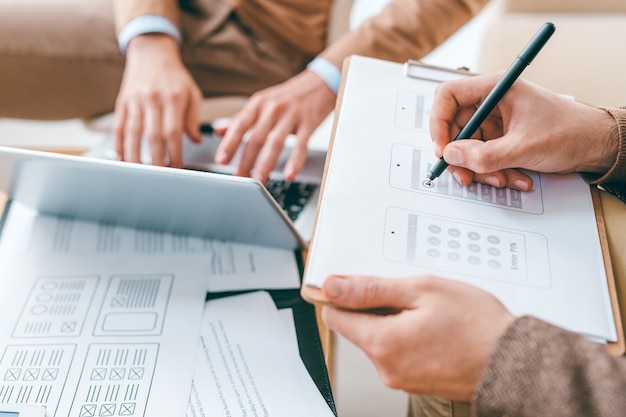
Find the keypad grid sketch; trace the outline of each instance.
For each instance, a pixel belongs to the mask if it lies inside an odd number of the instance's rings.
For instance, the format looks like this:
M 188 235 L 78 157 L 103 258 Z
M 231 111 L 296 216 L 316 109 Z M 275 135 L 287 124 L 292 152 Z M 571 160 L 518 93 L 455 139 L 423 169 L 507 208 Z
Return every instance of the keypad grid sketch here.
M 544 287 L 550 286 L 549 252 L 545 236 L 534 233 L 491 227 L 487 225 L 459 221 L 389 206 L 386 212 L 383 252 L 386 258 L 395 261 L 414 264 L 436 270 L 455 272 L 459 274 L 513 283 Z

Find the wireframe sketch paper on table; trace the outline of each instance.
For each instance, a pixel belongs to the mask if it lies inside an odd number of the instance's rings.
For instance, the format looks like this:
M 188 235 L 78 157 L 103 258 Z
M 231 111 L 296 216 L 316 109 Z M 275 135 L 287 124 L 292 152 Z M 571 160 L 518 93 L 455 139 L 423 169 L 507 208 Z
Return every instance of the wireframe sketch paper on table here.
M 301 283 L 297 245 L 301 242 L 276 204 L 253 182 L 229 178 L 234 193 L 262 204 L 254 213 L 270 215 L 265 227 L 277 221 L 282 225 L 269 235 L 258 235 L 263 230 L 254 227 L 254 217 L 230 225 L 231 229 L 246 224 L 254 230 L 233 231 L 224 226 L 224 218 L 210 217 L 198 206 L 181 217 L 178 203 L 162 196 L 164 184 L 179 192 L 201 193 L 214 186 L 223 187 L 222 178 L 196 172 L 161 169 L 104 161 L 96 161 L 2 148 L 0 156 L 8 160 L 0 166 L 0 187 L 12 198 L 3 212 L 0 247 L 0 301 L 3 306 L 3 319 L 0 323 L 0 404 L 33 404 L 46 407 L 48 416 L 67 415 L 86 417 L 101 415 L 182 415 L 187 411 L 207 291 L 242 291 L 263 288 L 297 291 Z M 222 232 L 269 245 L 211 239 L 198 233 L 220 221 Z M 132 187 L 140 180 L 148 181 L 146 189 Z M 172 230 L 171 220 L 179 217 L 179 230 Z M 194 234 L 186 233 L 189 224 L 198 224 Z M 157 198 L 164 201 L 159 207 L 150 206 Z M 146 220 L 162 227 L 146 228 Z M 147 216 L 138 216 L 148 205 L 150 209 Z M 143 227 L 130 226 L 135 217 Z M 316 397 L 325 403 L 314 383 Z M 118 183 L 121 174 L 127 183 Z M 286 247 L 271 247 L 272 242 Z M 237 204 L 237 197 L 227 203 Z M 323 413 L 332 411 L 326 406 Z

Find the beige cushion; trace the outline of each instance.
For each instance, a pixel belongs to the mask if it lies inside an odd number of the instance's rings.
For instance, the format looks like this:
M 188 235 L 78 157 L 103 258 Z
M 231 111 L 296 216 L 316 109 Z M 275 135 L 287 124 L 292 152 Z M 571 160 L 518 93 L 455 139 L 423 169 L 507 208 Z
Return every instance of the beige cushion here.
M 626 12 L 626 0 L 505 0 L 505 9 L 510 12 L 554 12 L 558 13 L 567 12 Z
M 201 123 L 209 123 L 218 118 L 223 118 L 232 116 L 242 109 L 249 97 L 244 96 L 223 96 L 221 97 L 205 98 L 201 105 L 200 114 L 199 118 Z
M 547 21 L 553 21 L 557 27 L 555 33 L 522 76 L 560 93 L 572 95 L 578 100 L 592 104 L 615 106 L 626 105 L 626 85 L 623 81 L 623 73 L 626 66 L 626 56 L 620 46 L 626 43 L 626 14 L 548 14 L 502 13 L 497 12 L 489 18 L 481 47 L 478 72 L 487 72 L 507 68 L 537 30 Z

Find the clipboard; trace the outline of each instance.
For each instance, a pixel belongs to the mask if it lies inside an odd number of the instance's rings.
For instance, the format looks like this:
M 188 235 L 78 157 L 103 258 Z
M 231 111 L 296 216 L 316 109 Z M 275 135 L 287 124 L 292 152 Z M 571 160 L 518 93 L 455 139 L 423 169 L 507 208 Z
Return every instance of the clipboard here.
M 600 238 L 602 254 L 605 267 L 610 299 L 616 328 L 618 336 L 618 341 L 607 343 L 607 351 L 613 355 L 620 356 L 626 354 L 626 342 L 624 336 L 624 317 L 622 317 L 622 313 L 617 292 L 616 279 L 612 266 L 605 220 L 601 202 L 600 190 L 594 186 L 590 186 L 594 207 L 597 222 L 598 232 Z
M 344 122 L 343 117 L 344 105 L 348 99 L 351 68 L 355 60 L 359 61 L 357 65 L 368 65 L 360 61 L 365 60 L 379 61 L 369 58 L 353 57 L 345 60 L 342 75 L 342 83 L 337 102 L 330 141 L 320 195 L 320 202 L 314 232 L 309 249 L 308 260 L 301 292 L 304 299 L 314 304 L 329 304 L 328 300 L 324 296 L 317 284 L 311 285 L 307 280 L 312 273 L 311 268 L 317 261 L 311 257 L 315 255 L 317 241 L 319 241 L 320 229 L 323 225 L 323 204 L 328 195 L 329 174 L 333 163 L 333 151 L 337 145 L 339 131 L 345 133 L 340 124 Z M 626 350 L 626 345 L 624 339 L 624 323 L 619 306 L 616 284 L 611 262 L 604 219 L 600 203 L 600 192 L 595 186 L 590 187 L 591 199 L 593 205 L 592 209 L 595 214 L 595 223 L 602 255 L 601 262 L 606 275 L 606 282 L 612 315 L 615 324 L 616 342 L 607 342 L 606 347 L 609 353 L 616 355 L 622 355 Z M 387 72 L 389 79 L 388 84 L 393 85 L 393 80 L 403 77 L 415 78 L 432 81 L 437 83 L 460 77 L 475 75 L 466 70 L 455 70 L 426 65 L 416 61 L 408 61 L 404 64 L 381 63 L 379 67 L 388 66 Z M 348 271 L 333 270 L 328 273 L 352 273 Z M 375 271 L 369 275 L 377 275 L 386 276 L 383 272 Z M 356 161 L 362 159 L 360 154 L 355 156 Z M 383 69 L 378 73 L 371 76 L 381 76 Z M 349 240 L 343 239 L 344 246 Z M 342 256 L 338 252 L 337 257 Z
M 407 77 L 432 81 L 439 83 L 450 80 L 475 74 L 471 72 L 466 68 L 452 69 L 426 64 L 416 60 L 409 59 L 403 65 L 403 74 Z M 347 57 L 343 62 L 342 77 L 339 91 L 334 112 L 334 116 L 331 133 L 320 190 L 320 201 L 323 199 L 333 147 L 336 137 L 337 125 L 341 117 L 341 109 L 344 98 L 345 87 L 350 65 L 351 57 Z M 307 301 L 314 304 L 323 305 L 332 305 L 317 287 L 306 285 L 304 276 L 301 291 L 302 297 Z M 316 234 L 319 215 L 319 204 L 317 212 L 311 242 L 313 242 Z

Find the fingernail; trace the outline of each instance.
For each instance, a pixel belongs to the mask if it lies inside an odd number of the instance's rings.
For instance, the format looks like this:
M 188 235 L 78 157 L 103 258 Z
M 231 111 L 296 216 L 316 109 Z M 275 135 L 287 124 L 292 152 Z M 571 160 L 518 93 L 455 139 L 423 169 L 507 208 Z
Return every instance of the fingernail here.
M 260 174 L 258 170 L 254 169 L 253 168 L 250 172 L 250 177 L 251 177 L 260 181 L 263 182 L 263 176 L 261 175 Z
M 447 163 L 453 165 L 462 165 L 464 161 L 463 160 L 463 156 L 461 152 L 457 149 L 449 149 L 445 151 L 445 158 L 444 158 Z
M 462 184 L 461 177 L 459 173 L 454 171 L 453 176 L 459 184 Z
M 293 178 L 295 175 L 295 171 L 293 165 L 289 163 L 287 163 L 284 169 L 284 176 L 289 180 L 293 180 Z
M 494 176 L 487 176 L 489 177 L 485 177 L 484 181 L 488 184 L 493 186 L 495 187 L 499 187 L 501 186 L 498 177 Z
M 347 288 L 347 284 L 346 279 L 332 276 L 326 280 L 324 284 L 324 288 L 327 294 L 331 298 L 338 298 L 342 297 L 345 293 Z
M 514 186 L 519 189 L 522 190 L 529 190 L 531 187 L 530 182 L 526 180 L 520 179 L 518 179 L 514 181 Z
M 223 164 L 227 163 L 228 154 L 226 152 L 222 151 L 221 151 L 217 153 L 215 157 L 215 161 L 218 163 Z

